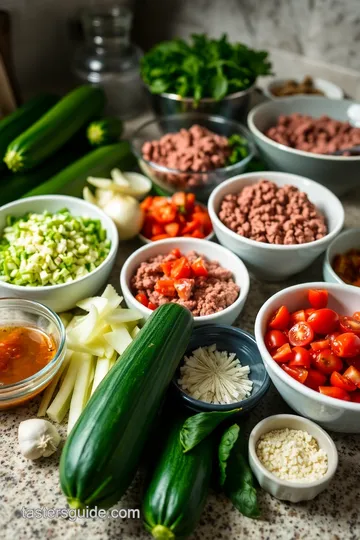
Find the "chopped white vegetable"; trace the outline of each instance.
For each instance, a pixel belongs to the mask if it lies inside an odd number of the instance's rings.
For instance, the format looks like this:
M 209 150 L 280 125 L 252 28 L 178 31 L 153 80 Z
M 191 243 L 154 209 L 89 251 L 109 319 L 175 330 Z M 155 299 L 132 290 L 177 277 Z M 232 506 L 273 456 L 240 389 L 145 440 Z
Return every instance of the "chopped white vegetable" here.
M 134 309 L 115 309 L 106 319 L 109 324 L 127 323 L 130 322 L 138 321 L 143 317 L 138 310 Z
M 97 310 L 99 315 L 101 316 L 103 312 L 106 308 L 108 304 L 108 300 L 106 298 L 100 297 L 91 297 L 83 300 L 82 300 L 76 304 L 77 306 L 85 311 L 90 312 L 91 307 L 95 306 Z
M 130 185 L 129 181 L 127 180 L 125 176 L 118 168 L 113 168 L 110 174 L 112 179 L 114 182 L 116 184 L 120 186 L 129 187 Z
M 71 321 L 73 317 L 72 313 L 68 312 L 62 312 L 64 313 L 60 313 L 59 316 L 65 328 L 67 328 L 68 325 Z
M 84 353 L 74 353 L 77 357 L 79 367 L 72 395 L 69 412 L 67 432 L 69 434 L 71 430 L 80 416 L 90 396 L 91 389 L 94 373 L 94 358 L 92 355 Z
M 65 356 L 63 363 L 60 368 L 51 382 L 46 388 L 42 396 L 41 402 L 39 408 L 37 416 L 41 417 L 45 416 L 46 412 L 56 388 L 57 385 L 62 375 L 65 371 L 69 364 L 70 359 L 73 353 L 71 350 L 67 350 Z
M 68 411 L 76 379 L 79 366 L 78 357 L 74 354 L 70 360 L 70 364 L 66 373 L 66 375 L 55 398 L 47 410 L 47 415 L 54 421 L 60 423 L 64 418 Z
M 125 325 L 117 325 L 112 327 L 112 331 L 104 335 L 105 340 L 121 355 L 132 341 L 131 336 Z
M 110 369 L 111 358 L 98 358 L 96 364 L 94 378 L 91 391 L 91 395 L 92 395 L 102 380 L 106 375 Z
M 132 339 L 136 339 L 135 338 L 140 331 L 140 328 L 137 326 L 136 325 L 132 331 L 131 330 L 131 335 Z

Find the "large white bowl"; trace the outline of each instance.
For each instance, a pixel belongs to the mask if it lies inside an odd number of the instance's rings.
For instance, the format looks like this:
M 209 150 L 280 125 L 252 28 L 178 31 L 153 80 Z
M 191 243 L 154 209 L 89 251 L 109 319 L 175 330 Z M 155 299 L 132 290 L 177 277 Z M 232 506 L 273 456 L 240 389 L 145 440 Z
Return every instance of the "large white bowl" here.
M 221 244 L 228 248 L 242 258 L 250 270 L 260 279 L 276 281 L 282 280 L 308 267 L 319 255 L 325 251 L 329 244 L 342 229 L 344 221 L 344 210 L 340 201 L 333 193 L 323 186 L 306 178 L 296 175 L 278 172 L 255 172 L 237 176 L 222 183 L 212 192 L 208 204 L 208 209 L 215 233 Z M 274 182 L 279 186 L 290 184 L 307 193 L 310 200 L 322 211 L 326 218 L 329 232 L 324 238 L 304 244 L 290 245 L 278 245 L 259 242 L 241 236 L 234 232 L 221 222 L 218 216 L 221 203 L 225 195 L 240 192 L 243 187 L 257 183 L 261 179 L 266 179 Z
M 352 249 L 356 249 L 360 250 L 360 229 L 348 229 L 339 234 L 330 244 L 326 252 L 323 265 L 323 277 L 326 282 L 345 284 L 345 282 L 337 275 L 332 266 L 332 263 L 336 255 L 343 254 Z M 347 286 L 353 287 L 351 284 Z M 354 288 L 358 288 L 355 285 Z
M 215 243 L 206 240 L 185 238 L 175 238 L 162 240 L 145 245 L 133 253 L 126 261 L 122 268 L 120 276 L 120 285 L 123 295 L 128 306 L 136 309 L 142 313 L 144 319 L 146 319 L 151 315 L 152 311 L 144 306 L 136 300 L 131 290 L 130 281 L 140 264 L 150 258 L 160 254 L 168 254 L 173 248 L 179 248 L 184 255 L 193 250 L 209 259 L 218 261 L 223 267 L 232 271 L 235 282 L 239 285 L 240 289 L 239 297 L 233 304 L 224 310 L 211 315 L 194 317 L 194 321 L 196 326 L 204 324 L 224 324 L 231 325 L 239 315 L 243 308 L 248 294 L 250 282 L 248 271 L 242 261 L 227 249 Z
M 106 283 L 115 261 L 118 247 L 118 233 L 113 221 L 98 207 L 78 198 L 62 195 L 48 195 L 25 198 L 0 207 L 0 232 L 5 227 L 6 215 L 22 216 L 29 212 L 41 213 L 46 210 L 53 213 L 65 208 L 69 210 L 73 216 L 84 216 L 100 220 L 111 242 L 110 252 L 106 258 L 94 271 L 79 279 L 69 283 L 55 285 L 34 287 L 18 286 L 0 281 L 0 297 L 18 297 L 39 302 L 58 312 L 66 311 L 75 307 L 76 303 L 82 299 L 93 295 Z
M 267 371 L 272 381 L 286 403 L 298 413 L 309 418 L 330 430 L 339 432 L 360 433 L 360 404 L 345 401 L 329 397 L 313 390 L 300 383 L 291 377 L 273 360 L 264 343 L 264 337 L 269 319 L 276 309 L 285 304 L 291 312 L 308 306 L 307 293 L 308 289 L 327 289 L 329 293 L 329 307 L 344 315 L 348 315 L 360 310 L 360 290 L 340 284 L 326 284 L 322 282 L 301 284 L 289 287 L 272 296 L 260 309 L 255 322 L 255 338 Z

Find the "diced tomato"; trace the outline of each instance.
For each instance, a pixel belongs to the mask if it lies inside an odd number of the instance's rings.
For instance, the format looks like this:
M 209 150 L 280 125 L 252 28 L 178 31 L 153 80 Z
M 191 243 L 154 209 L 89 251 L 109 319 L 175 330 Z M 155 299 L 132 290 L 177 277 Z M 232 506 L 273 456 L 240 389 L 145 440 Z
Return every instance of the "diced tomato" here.
M 360 321 L 360 311 L 358 311 L 353 314 L 353 318 L 358 321 Z
M 202 239 L 206 237 L 205 236 L 200 230 L 195 230 L 191 235 L 192 238 L 198 238 Z
M 293 354 L 290 345 L 287 343 L 277 349 L 275 353 L 272 357 L 276 362 L 280 363 L 284 363 L 289 361 L 293 359 Z
M 343 363 L 341 359 L 333 353 L 331 349 L 325 349 L 319 351 L 315 359 L 315 365 L 318 370 L 322 373 L 326 375 L 331 375 L 332 372 L 336 371 L 340 372 L 343 367 Z
M 314 332 L 323 335 L 336 331 L 338 327 L 339 316 L 334 310 L 327 308 L 317 309 L 313 314 L 312 313 L 309 317 L 307 322 L 312 328 Z
M 178 223 L 174 222 L 173 223 L 167 224 L 164 227 L 165 231 L 168 235 L 172 237 L 176 237 L 177 236 L 179 232 L 180 226 Z
M 330 348 L 331 342 L 330 344 L 330 339 L 326 338 L 326 339 L 315 341 L 313 341 L 310 345 L 311 349 L 315 351 L 317 351 Z
M 347 392 L 343 389 L 337 387 L 331 386 L 320 386 L 319 389 L 320 393 L 327 396 L 347 401 L 351 401 L 351 398 L 348 392 Z
M 326 308 L 326 307 L 328 303 L 328 291 L 324 289 L 309 289 L 308 294 L 308 299 L 312 307 L 317 310 L 322 308 Z
M 197 221 L 193 220 L 188 222 L 187 222 L 182 229 L 182 235 L 184 236 L 187 234 L 193 233 L 198 227 L 199 225 Z
M 360 390 L 354 392 L 350 394 L 351 400 L 352 402 L 359 403 L 360 405 Z
M 278 330 L 269 330 L 265 336 L 265 344 L 268 350 L 269 349 L 273 349 L 278 348 L 287 343 L 288 343 L 288 339 L 283 332 L 282 332 Z
M 310 344 L 314 337 L 314 333 L 310 325 L 306 322 L 299 322 L 290 328 L 289 333 L 289 340 L 292 346 L 301 346 L 303 347 Z
M 180 299 L 185 301 L 189 300 L 190 297 L 193 289 L 194 283 L 194 281 L 190 279 L 182 278 L 183 279 L 176 280 L 174 284 L 175 288 Z
M 302 347 L 294 347 L 292 351 L 293 353 L 293 357 L 289 364 L 289 366 L 296 366 L 303 367 L 307 369 L 309 369 L 311 364 L 311 359 L 309 351 Z
M 177 248 L 175 248 L 170 251 L 170 255 L 175 256 L 173 257 L 180 258 L 182 256 L 180 250 Z
M 277 309 L 277 310 L 273 315 L 269 323 L 269 327 L 273 329 L 282 330 L 286 329 L 288 326 L 290 322 L 290 315 L 289 311 L 286 306 L 285 307 L 284 305 Z
M 331 346 L 334 353 L 343 358 L 349 358 L 357 356 L 360 354 L 360 337 L 352 333 L 349 332 L 338 335 L 333 341 Z
M 161 268 L 166 277 L 170 277 L 171 275 L 171 270 L 173 266 L 174 262 L 175 261 L 163 261 L 165 262 L 161 263 Z
M 155 223 L 152 224 L 152 228 L 151 229 L 152 233 L 151 236 L 156 236 L 161 235 L 165 233 L 163 225 L 160 224 L 155 222 Z
M 169 203 L 165 204 L 167 205 L 162 205 L 154 209 L 153 215 L 158 222 L 163 224 L 168 223 L 174 222 L 176 219 L 176 215 L 177 213 L 175 208 Z
M 308 374 L 308 370 L 305 369 L 300 367 L 290 367 L 285 364 L 281 366 L 284 371 L 293 378 L 299 382 L 303 384 L 304 384 L 307 378 Z
M 175 297 L 176 295 L 176 291 L 174 286 L 174 282 L 172 279 L 164 278 L 160 278 L 156 283 L 154 288 L 159 294 L 170 297 Z
M 168 206 L 169 204 L 168 198 L 163 196 L 154 196 L 152 202 L 152 208 L 158 208 L 164 206 Z
M 195 276 L 199 276 L 207 277 L 208 275 L 208 271 L 205 264 L 204 260 L 200 257 L 199 257 L 191 264 L 191 268 Z
M 188 278 L 191 277 L 191 267 L 189 262 L 187 258 L 183 256 L 173 262 L 173 265 L 171 271 L 171 277 L 174 279 Z
M 186 205 L 187 209 L 191 209 L 194 207 L 195 203 L 195 194 L 193 193 L 187 193 L 186 196 Z
M 291 314 L 290 318 L 292 326 L 298 322 L 305 322 L 307 318 L 306 315 L 305 310 L 299 310 L 292 313 Z
M 356 367 L 352 366 L 349 366 L 343 374 L 343 376 L 353 383 L 353 384 L 359 388 L 360 388 L 360 372 Z
M 331 385 L 340 388 L 349 392 L 355 391 L 358 387 L 348 378 L 335 371 L 331 374 L 330 381 Z
M 305 382 L 305 385 L 314 390 L 319 391 L 319 386 L 323 386 L 326 382 L 326 376 L 322 373 L 315 369 L 309 369 L 307 378 Z
M 146 307 L 148 307 L 149 302 L 148 298 L 145 293 L 138 293 L 135 297 L 136 300 Z
M 147 307 L 152 310 L 155 310 L 158 306 L 154 304 L 151 302 L 150 301 Z
M 172 195 L 172 203 L 179 207 L 182 207 L 182 210 L 185 211 L 186 203 L 186 196 L 185 192 L 177 192 Z
M 158 235 L 152 236 L 151 239 L 152 241 L 156 241 L 169 238 L 171 237 L 167 234 L 160 234 Z
M 200 212 L 194 212 L 192 219 L 193 220 L 197 223 L 197 227 L 206 235 L 210 234 L 212 230 L 212 224 L 209 216 L 207 212 L 202 211 Z
M 341 316 L 339 320 L 340 324 L 340 328 L 342 332 L 352 332 L 358 335 L 360 334 L 360 321 L 355 319 L 354 317 L 342 316 Z
M 144 211 L 146 211 L 150 209 L 153 203 L 153 197 L 151 196 L 147 196 L 140 204 L 141 209 Z

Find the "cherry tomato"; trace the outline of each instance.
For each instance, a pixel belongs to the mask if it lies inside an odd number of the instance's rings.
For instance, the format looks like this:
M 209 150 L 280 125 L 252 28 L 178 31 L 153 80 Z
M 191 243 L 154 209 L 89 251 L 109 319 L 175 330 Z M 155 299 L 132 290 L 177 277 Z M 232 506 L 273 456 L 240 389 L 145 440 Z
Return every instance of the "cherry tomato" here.
M 315 365 L 318 370 L 322 373 L 326 375 L 331 375 L 332 372 L 336 371 L 340 372 L 343 368 L 343 364 L 342 360 L 331 351 L 331 349 L 325 349 L 319 351 L 315 359 Z
M 347 332 L 352 332 L 359 335 L 360 333 L 360 321 L 356 320 L 354 317 L 342 316 L 341 316 L 339 320 L 340 324 L 340 328 L 344 333 Z
M 173 265 L 171 271 L 171 278 L 176 279 L 187 278 L 191 277 L 191 267 L 189 262 L 187 258 L 183 256 L 173 262 Z
M 292 325 L 296 324 L 298 322 L 305 322 L 307 318 L 306 315 L 305 310 L 298 310 L 298 311 L 291 313 L 290 319 Z
M 148 307 L 149 301 L 145 293 L 138 293 L 135 297 L 136 300 L 146 307 Z
M 306 322 L 299 322 L 290 328 L 289 333 L 289 340 L 292 346 L 301 346 L 303 347 L 310 344 L 314 338 L 314 334 L 313 330 L 310 325 Z
M 269 330 L 265 336 L 265 342 L 267 349 L 273 349 L 278 348 L 287 343 L 288 343 L 288 340 L 284 333 L 278 330 Z
M 171 270 L 174 263 L 174 261 L 163 261 L 165 262 L 161 263 L 161 268 L 164 274 L 168 277 L 170 277 L 171 274 Z
M 163 224 L 168 223 L 174 222 L 176 218 L 176 213 L 177 215 L 176 209 L 169 203 L 165 204 L 167 205 L 162 205 L 156 208 L 155 209 L 153 213 L 154 217 L 158 222 Z
M 180 258 L 181 257 L 181 253 L 179 249 L 177 248 L 175 248 L 170 251 L 170 255 L 171 255 L 176 258 Z
M 167 224 L 164 227 L 165 231 L 170 237 L 174 237 L 178 236 L 180 226 L 178 223 L 174 222 Z
M 360 371 L 360 357 L 354 357 L 350 358 L 346 358 L 346 361 L 349 366 L 353 366 L 358 370 Z
M 279 330 L 283 330 L 287 328 L 290 322 L 290 314 L 286 306 L 281 306 L 273 315 L 269 323 L 269 327 Z
M 360 405 L 360 392 L 359 390 L 357 391 L 352 393 L 351 396 L 351 401 L 357 403 L 359 403 Z
M 330 381 L 331 385 L 340 388 L 349 392 L 355 391 L 358 387 L 348 378 L 335 371 L 331 374 Z
M 312 308 L 307 308 L 306 310 L 305 308 L 305 312 L 306 320 L 307 320 L 309 316 L 315 312 L 316 310 Z
M 303 384 L 304 384 L 306 380 L 308 375 L 308 371 L 306 369 L 299 367 L 290 367 L 285 364 L 281 366 L 284 371 L 293 378 L 299 382 Z
M 353 383 L 353 384 L 359 388 L 360 388 L 360 371 L 356 368 L 353 366 L 349 366 L 343 374 L 343 376 Z
M 320 393 L 327 396 L 347 401 L 351 401 L 351 398 L 349 394 L 343 389 L 337 387 L 329 386 L 320 386 L 319 389 Z
M 313 351 L 317 351 L 330 348 L 330 339 L 326 338 L 326 339 L 315 341 L 310 344 L 311 348 Z
M 360 321 L 360 311 L 358 311 L 353 314 L 353 318 L 358 321 Z
M 302 347 L 293 347 L 293 359 L 290 361 L 289 366 L 299 366 L 308 369 L 310 368 L 311 360 L 310 354 L 309 351 Z
M 194 281 L 190 279 L 182 278 L 183 279 L 176 280 L 174 284 L 174 286 L 180 299 L 185 301 L 189 300 L 190 297 L 193 289 Z
M 312 314 L 309 317 L 307 322 L 312 328 L 314 332 L 320 334 L 325 335 L 329 333 L 333 332 L 337 329 L 338 325 L 339 317 L 335 311 L 328 308 L 324 308 L 317 310 Z
M 157 305 L 152 303 L 153 302 L 149 302 L 148 306 L 147 307 L 152 310 L 154 310 L 158 307 Z
M 323 289 L 310 289 L 308 292 L 308 299 L 311 306 L 315 309 L 317 309 L 326 308 L 326 307 L 328 303 L 328 291 Z
M 328 334 L 325 339 L 329 339 L 330 341 L 330 346 L 331 346 L 335 338 L 339 335 L 340 335 L 340 332 L 334 332 L 329 334 Z
M 287 343 L 279 347 L 276 351 L 274 355 L 272 356 L 275 361 L 279 363 L 284 363 L 289 361 L 293 359 L 293 354 L 290 345 Z
M 203 258 L 199 257 L 191 264 L 191 268 L 195 276 L 200 276 L 207 277 L 208 275 L 208 271 L 205 264 Z
M 360 354 L 360 337 L 352 333 L 349 332 L 341 334 L 334 339 L 331 345 L 331 347 L 334 353 L 343 358 L 349 358 L 357 356 Z
M 323 386 L 326 382 L 326 376 L 322 373 L 315 369 L 309 369 L 308 371 L 308 375 L 305 382 L 305 385 L 314 390 L 319 391 L 319 386 Z
M 159 294 L 170 297 L 175 297 L 176 295 L 176 291 L 174 286 L 174 282 L 172 279 L 164 278 L 160 278 L 156 283 L 154 288 Z

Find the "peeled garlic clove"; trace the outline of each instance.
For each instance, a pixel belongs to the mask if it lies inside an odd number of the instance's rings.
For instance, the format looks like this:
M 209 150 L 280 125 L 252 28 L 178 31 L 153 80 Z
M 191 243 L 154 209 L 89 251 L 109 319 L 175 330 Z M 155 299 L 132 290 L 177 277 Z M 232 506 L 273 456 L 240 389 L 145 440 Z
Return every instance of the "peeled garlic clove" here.
M 91 177 L 91 176 L 87 178 L 88 183 L 89 183 L 95 187 L 102 189 L 111 189 L 112 185 L 113 185 L 113 181 L 109 179 L 93 177 Z
M 95 205 L 98 205 L 97 199 L 96 198 L 92 193 L 90 189 L 87 186 L 83 188 L 83 199 L 88 202 Z
M 47 457 L 53 454 L 56 450 L 60 442 L 60 436 L 56 428 L 49 421 L 42 419 L 35 418 L 20 422 L 18 430 L 18 438 L 20 449 L 20 451 L 25 458 L 35 460 L 41 457 Z

